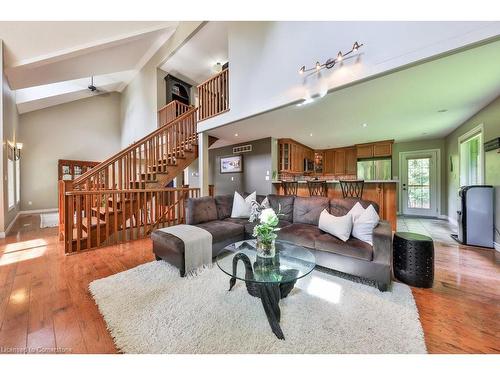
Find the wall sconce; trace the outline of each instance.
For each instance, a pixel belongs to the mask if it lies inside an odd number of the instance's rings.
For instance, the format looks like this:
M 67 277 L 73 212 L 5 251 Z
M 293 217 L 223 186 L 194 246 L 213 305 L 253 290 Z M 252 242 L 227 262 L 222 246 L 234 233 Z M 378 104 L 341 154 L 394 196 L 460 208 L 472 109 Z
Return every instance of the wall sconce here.
M 336 58 L 329 58 L 326 62 L 322 64 L 318 61 L 316 63 L 314 67 L 306 69 L 305 65 L 299 69 L 299 74 L 303 74 L 306 72 L 314 71 L 318 72 L 325 68 L 329 69 L 333 68 L 336 64 L 341 62 L 344 58 L 350 54 L 358 51 L 364 44 L 358 44 L 358 42 L 355 42 L 352 47 L 350 51 L 343 53 L 339 51 Z
M 23 147 L 23 143 L 16 143 L 14 147 L 14 159 L 15 161 L 20 160 L 21 156 L 21 151 Z

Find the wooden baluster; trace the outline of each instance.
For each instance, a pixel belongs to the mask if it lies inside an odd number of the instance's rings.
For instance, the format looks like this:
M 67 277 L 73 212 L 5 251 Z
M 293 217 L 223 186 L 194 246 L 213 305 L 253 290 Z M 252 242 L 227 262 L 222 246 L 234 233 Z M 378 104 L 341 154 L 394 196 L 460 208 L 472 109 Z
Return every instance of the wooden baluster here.
M 140 237 L 145 237 L 146 233 L 147 226 L 148 220 L 148 206 L 147 195 L 147 191 L 144 191 L 143 196 L 143 221 L 142 236 Z
M 65 203 L 66 210 L 65 215 L 65 252 L 70 253 L 74 251 L 73 244 L 73 240 L 74 218 L 74 200 L 73 195 L 67 196 L 66 194 L 65 198 L 66 202 Z
M 76 195 L 76 231 L 77 247 L 77 251 L 78 253 L 81 249 L 82 226 L 81 209 L 81 195 Z

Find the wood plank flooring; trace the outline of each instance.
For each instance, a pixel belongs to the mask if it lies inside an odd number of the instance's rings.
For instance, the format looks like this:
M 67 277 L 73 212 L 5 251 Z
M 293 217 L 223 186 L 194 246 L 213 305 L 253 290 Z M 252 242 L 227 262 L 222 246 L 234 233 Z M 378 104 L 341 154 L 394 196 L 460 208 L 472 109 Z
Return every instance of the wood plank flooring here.
M 62 243 L 57 239 L 57 228 L 39 229 L 39 215 L 26 215 L 19 218 L 8 237 L 0 241 L 0 352 L 117 353 L 116 348 L 103 320 L 87 289 L 89 282 L 136 266 L 153 260 L 151 240 L 145 239 L 65 257 Z M 500 353 L 500 265 L 495 263 L 493 251 L 456 245 L 451 243 L 436 243 L 435 283 L 432 289 L 413 289 L 424 331 L 429 353 Z

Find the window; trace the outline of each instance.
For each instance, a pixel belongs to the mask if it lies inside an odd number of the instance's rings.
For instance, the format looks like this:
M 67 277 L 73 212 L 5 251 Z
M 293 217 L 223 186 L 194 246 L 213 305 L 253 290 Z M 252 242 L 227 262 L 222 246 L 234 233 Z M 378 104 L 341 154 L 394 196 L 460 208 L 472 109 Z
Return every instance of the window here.
M 476 185 L 483 184 L 483 143 L 482 124 L 480 126 L 465 134 L 459 138 L 460 186 Z
M 8 157 L 7 170 L 8 176 L 7 174 L 8 182 L 8 206 L 9 210 L 15 207 L 15 190 L 14 167 L 14 149 L 9 144 L 8 149 Z
M 408 180 L 407 189 L 408 203 L 407 201 L 408 208 L 418 208 L 429 209 L 431 205 L 430 200 L 431 185 L 430 182 L 431 158 L 416 158 L 414 159 L 407 159 Z

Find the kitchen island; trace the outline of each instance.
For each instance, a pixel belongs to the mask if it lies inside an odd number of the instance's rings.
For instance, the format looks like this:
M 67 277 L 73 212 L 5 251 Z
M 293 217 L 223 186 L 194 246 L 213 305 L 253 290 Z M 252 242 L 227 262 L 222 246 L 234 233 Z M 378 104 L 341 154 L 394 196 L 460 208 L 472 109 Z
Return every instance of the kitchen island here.
M 366 181 L 365 179 L 362 199 L 373 201 L 379 205 L 379 215 L 381 219 L 389 221 L 394 232 L 396 230 L 397 216 L 397 180 L 374 180 Z M 342 198 L 342 193 L 339 181 L 337 180 L 327 180 L 328 190 L 328 198 Z M 298 181 L 298 187 L 297 196 L 309 196 L 309 191 L 307 185 L 307 181 L 303 180 L 304 181 Z M 283 194 L 283 190 L 281 186 L 281 181 L 275 180 L 272 181 L 274 190 L 276 194 Z

